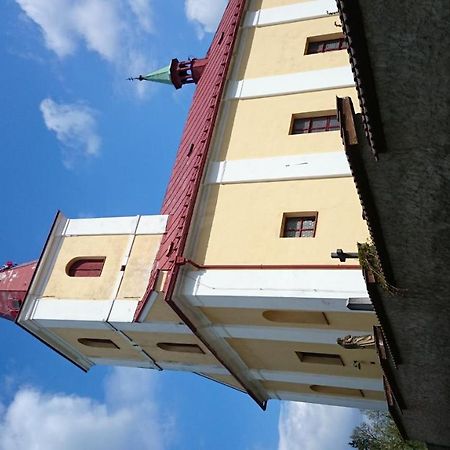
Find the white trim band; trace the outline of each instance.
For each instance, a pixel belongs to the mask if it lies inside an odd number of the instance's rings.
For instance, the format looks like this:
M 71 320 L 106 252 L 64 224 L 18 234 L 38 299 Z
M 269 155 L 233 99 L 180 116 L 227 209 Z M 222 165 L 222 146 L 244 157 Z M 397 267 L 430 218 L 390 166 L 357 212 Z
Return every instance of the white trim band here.
M 357 336 L 363 334 L 363 331 L 345 330 L 338 330 L 291 327 L 276 327 L 231 325 L 221 326 L 216 325 L 213 328 L 219 337 L 226 338 L 231 338 L 278 341 L 336 345 L 337 338 L 343 337 L 348 335 Z
M 215 162 L 211 164 L 206 178 L 206 182 L 212 184 L 223 184 L 257 182 L 325 178 L 346 177 L 351 176 L 351 174 L 345 153 L 341 151 L 333 152 L 295 155 L 276 157 L 252 159 L 246 159 Z
M 166 230 L 168 215 L 150 215 L 148 216 L 110 217 L 104 218 L 69 219 L 64 235 L 66 236 L 79 235 L 114 235 L 131 234 L 142 235 L 163 234 Z
M 264 97 L 299 93 L 350 87 L 354 87 L 354 81 L 353 74 L 349 65 L 341 67 L 309 71 L 241 80 L 230 83 L 226 95 L 226 99 L 240 99 Z
M 245 17 L 243 25 L 245 27 L 258 27 L 278 24 L 313 19 L 327 16 L 327 12 L 333 12 L 337 10 L 336 4 L 335 0 L 315 0 L 287 5 L 278 7 L 268 8 L 252 12 L 248 12 Z
M 380 400 L 373 400 L 361 398 L 327 395 L 302 393 L 298 393 L 283 391 L 268 391 L 269 396 L 276 399 L 310 403 L 322 404 L 336 406 L 355 408 L 362 409 L 380 410 L 382 411 L 387 410 L 387 402 Z
M 218 270 L 209 269 L 184 271 L 179 284 L 180 293 L 191 306 L 212 307 L 294 310 L 333 312 L 345 312 L 354 314 L 367 313 L 363 311 L 351 311 L 346 307 L 346 303 L 349 298 L 364 298 L 368 297 L 361 270 L 317 269 L 256 270 L 252 269 L 240 269 Z
M 379 391 L 384 391 L 382 380 L 377 378 L 367 378 L 331 375 L 315 373 L 295 372 L 285 372 L 266 370 L 263 369 L 259 370 L 252 369 L 251 374 L 259 380 L 312 385 L 320 385 L 334 387 Z

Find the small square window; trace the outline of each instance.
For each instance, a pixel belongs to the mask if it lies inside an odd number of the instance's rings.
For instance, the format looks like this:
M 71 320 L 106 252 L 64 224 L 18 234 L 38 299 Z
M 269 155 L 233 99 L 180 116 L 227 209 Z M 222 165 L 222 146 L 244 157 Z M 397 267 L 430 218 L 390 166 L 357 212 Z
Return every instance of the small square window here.
M 316 228 L 317 218 L 317 212 L 310 213 L 301 213 L 297 214 L 293 213 L 285 214 L 283 217 L 283 221 L 281 237 L 291 238 L 296 237 L 314 237 Z
M 307 41 L 306 51 L 305 54 L 314 54 L 342 50 L 347 48 L 347 43 L 344 37 L 341 34 L 341 37 L 331 37 L 332 35 L 328 38 L 324 36 L 320 37 L 318 41 L 317 38 L 309 38 Z
M 336 115 L 334 114 L 330 115 L 316 116 L 296 117 L 294 114 L 292 121 L 291 131 L 290 134 L 302 134 L 322 132 L 332 131 L 339 130 L 340 125 Z

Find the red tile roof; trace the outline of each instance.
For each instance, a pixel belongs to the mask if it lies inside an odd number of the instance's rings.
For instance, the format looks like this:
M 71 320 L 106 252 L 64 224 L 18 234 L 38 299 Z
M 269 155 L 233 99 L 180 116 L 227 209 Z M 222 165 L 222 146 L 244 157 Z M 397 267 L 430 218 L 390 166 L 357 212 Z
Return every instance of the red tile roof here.
M 222 18 L 207 55 L 208 62 L 197 87 L 182 136 L 176 159 L 161 211 L 161 214 L 169 215 L 169 219 L 167 229 L 160 246 L 150 278 L 147 290 L 137 309 L 136 314 L 137 319 L 154 287 L 160 271 L 167 271 L 167 276 L 164 290 L 166 300 L 170 301 L 170 297 L 173 290 L 180 265 L 184 261 L 183 254 L 196 200 L 206 161 L 209 148 L 217 117 L 237 34 L 245 6 L 245 0 L 230 0 Z

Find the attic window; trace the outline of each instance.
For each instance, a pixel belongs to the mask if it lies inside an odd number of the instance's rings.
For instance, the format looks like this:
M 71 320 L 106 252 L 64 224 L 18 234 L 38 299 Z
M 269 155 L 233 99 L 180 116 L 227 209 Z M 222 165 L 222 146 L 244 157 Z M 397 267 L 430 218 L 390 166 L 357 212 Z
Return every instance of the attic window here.
M 78 341 L 81 344 L 89 347 L 98 348 L 120 349 L 119 348 L 114 342 L 109 339 L 91 338 L 79 338 Z
M 205 353 L 197 344 L 177 343 L 173 343 L 163 342 L 157 344 L 158 347 L 163 350 L 172 352 L 193 353 L 199 354 L 203 354 Z
M 66 268 L 66 272 L 69 277 L 100 277 L 102 273 L 103 268 L 105 261 L 106 257 L 100 257 L 98 258 L 77 258 L 69 263 Z

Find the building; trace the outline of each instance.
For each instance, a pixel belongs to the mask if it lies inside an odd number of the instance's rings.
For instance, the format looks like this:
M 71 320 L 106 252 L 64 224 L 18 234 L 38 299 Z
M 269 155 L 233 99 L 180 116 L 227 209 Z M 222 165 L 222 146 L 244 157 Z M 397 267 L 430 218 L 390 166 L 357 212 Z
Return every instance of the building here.
M 348 99 L 341 104 L 347 119 L 343 121 L 344 135 L 357 138 L 346 142 L 346 150 L 384 278 L 394 289 L 383 289 L 382 283 L 370 283 L 368 290 L 383 329 L 385 351 L 381 361 L 391 392 L 388 396 L 389 409 L 404 437 L 427 442 L 430 449 L 450 448 L 450 407 L 448 402 L 450 379 L 450 359 L 448 350 L 450 309 L 447 290 L 450 243 L 448 237 L 450 204 L 448 193 L 450 189 L 449 138 L 448 128 L 449 102 L 448 46 L 450 42 L 448 27 L 450 5 L 448 1 L 398 2 L 360 0 L 356 1 L 338 0 L 344 32 L 351 42 L 350 52 L 360 101 L 364 106 L 360 114 L 351 110 Z
M 294 1 L 290 0 L 230 0 L 207 55 L 203 59 L 181 62 L 174 59 L 169 67 L 141 78 L 173 84 L 177 88 L 190 82 L 198 84 L 160 215 L 89 219 L 67 219 L 59 212 L 35 270 L 28 266 L 5 269 L 0 284 L 5 299 L 3 316 L 16 319 L 19 324 L 86 371 L 95 363 L 191 371 L 248 393 L 263 409 L 271 398 L 374 409 L 386 409 L 380 365 L 374 348 L 344 348 L 336 343 L 338 338 L 372 335 L 377 319 L 371 308 L 362 271 L 356 258 L 357 242 L 367 242 L 368 232 L 341 140 L 336 111 L 336 96 L 357 98 L 335 2 L 331 0 Z M 18 287 L 8 283 L 14 276 L 24 282 Z

